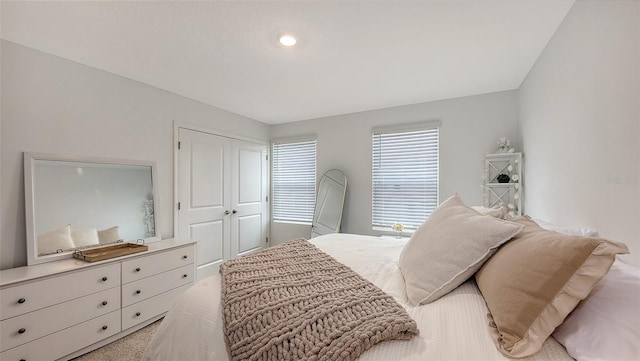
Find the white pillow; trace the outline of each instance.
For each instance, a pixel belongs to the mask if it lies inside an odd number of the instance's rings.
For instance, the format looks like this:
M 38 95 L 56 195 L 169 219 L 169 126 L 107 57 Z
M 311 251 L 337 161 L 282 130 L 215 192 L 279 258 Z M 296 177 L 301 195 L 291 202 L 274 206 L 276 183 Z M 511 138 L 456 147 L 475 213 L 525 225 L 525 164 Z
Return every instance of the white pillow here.
M 459 195 L 455 194 L 440 205 L 414 233 L 401 252 L 399 266 L 404 277 L 408 299 L 413 305 L 431 303 L 451 291 L 471 277 L 497 249 L 502 244 L 510 239 L 522 229 L 523 225 L 480 214 L 463 203 Z
M 599 237 L 598 232 L 592 229 L 571 228 L 561 227 L 550 223 L 544 220 L 532 218 L 534 219 L 531 219 L 541 227 L 545 229 L 568 235 L 580 236 L 587 237 Z
M 76 248 L 81 247 L 95 245 L 99 244 L 99 239 L 97 230 L 94 227 L 89 229 L 71 229 L 71 237 Z
M 595 287 L 587 299 L 581 302 L 554 332 L 552 336 L 566 348 L 568 353 L 579 361 L 612 360 L 640 360 L 640 269 L 626 264 L 617 259 L 608 273 Z
M 114 226 L 107 229 L 98 231 L 99 244 L 100 243 L 101 244 L 114 242 L 120 239 L 119 232 L 119 226 Z
M 37 236 L 38 248 L 38 254 L 42 255 L 45 254 L 52 254 L 61 249 L 64 251 L 75 248 L 71 236 L 70 229 L 70 225 L 66 225 L 62 227 L 45 233 L 44 233 Z

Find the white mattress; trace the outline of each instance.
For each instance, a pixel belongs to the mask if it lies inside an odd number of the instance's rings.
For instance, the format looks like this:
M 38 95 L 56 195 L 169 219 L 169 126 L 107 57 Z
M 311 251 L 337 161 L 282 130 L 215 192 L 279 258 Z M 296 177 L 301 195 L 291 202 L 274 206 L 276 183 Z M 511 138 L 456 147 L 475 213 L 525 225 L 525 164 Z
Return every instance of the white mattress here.
M 430 304 L 415 307 L 408 304 L 403 281 L 397 262 L 400 252 L 407 241 L 349 234 L 332 234 L 314 238 L 311 242 L 370 281 L 395 298 L 417 322 L 421 334 L 408 341 L 386 341 L 375 346 L 361 355 L 360 361 L 380 360 L 509 360 L 496 349 L 489 335 L 486 305 L 473 279 L 468 281 L 449 294 Z M 228 360 L 222 329 L 222 316 L 220 308 L 220 276 L 216 274 L 200 281 L 182 295 L 165 318 L 145 352 L 142 360 Z M 545 343 L 541 351 L 525 360 L 572 360 L 563 347 L 550 337 Z

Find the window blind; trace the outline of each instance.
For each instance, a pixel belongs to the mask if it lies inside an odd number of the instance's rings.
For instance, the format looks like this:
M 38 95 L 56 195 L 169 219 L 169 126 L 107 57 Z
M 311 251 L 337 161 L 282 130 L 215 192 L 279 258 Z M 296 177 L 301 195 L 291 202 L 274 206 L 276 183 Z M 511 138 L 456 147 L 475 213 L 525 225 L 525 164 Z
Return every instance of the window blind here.
M 373 161 L 372 170 L 372 222 L 374 228 L 384 228 L 388 229 L 396 222 L 402 223 L 406 229 L 414 229 L 421 225 L 437 206 L 438 196 L 439 127 L 430 127 L 422 130 L 383 132 L 373 132 L 372 157 Z
M 274 143 L 272 151 L 273 157 L 272 165 L 273 183 L 272 217 L 276 221 L 311 223 L 313 216 L 315 204 L 316 182 L 316 140 L 285 143 Z

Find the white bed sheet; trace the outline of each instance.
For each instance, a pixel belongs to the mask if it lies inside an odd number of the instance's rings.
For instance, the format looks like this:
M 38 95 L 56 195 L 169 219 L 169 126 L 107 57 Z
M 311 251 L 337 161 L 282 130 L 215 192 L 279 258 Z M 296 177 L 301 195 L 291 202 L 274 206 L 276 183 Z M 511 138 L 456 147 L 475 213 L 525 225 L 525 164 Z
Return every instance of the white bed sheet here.
M 314 238 L 311 242 L 370 281 L 395 298 L 417 322 L 421 334 L 408 341 L 384 341 L 362 354 L 358 360 L 362 361 L 385 360 L 509 360 L 498 351 L 489 335 L 486 304 L 472 278 L 449 294 L 430 304 L 415 307 L 409 304 L 406 297 L 403 279 L 398 266 L 398 258 L 406 241 L 350 234 L 332 234 Z M 222 329 L 222 316 L 220 306 L 220 276 L 216 274 L 200 281 L 182 295 L 167 315 L 146 350 L 142 360 L 169 360 L 173 361 L 202 360 L 228 360 Z M 541 351 L 525 360 L 573 360 L 562 346 L 550 337 L 545 343 Z

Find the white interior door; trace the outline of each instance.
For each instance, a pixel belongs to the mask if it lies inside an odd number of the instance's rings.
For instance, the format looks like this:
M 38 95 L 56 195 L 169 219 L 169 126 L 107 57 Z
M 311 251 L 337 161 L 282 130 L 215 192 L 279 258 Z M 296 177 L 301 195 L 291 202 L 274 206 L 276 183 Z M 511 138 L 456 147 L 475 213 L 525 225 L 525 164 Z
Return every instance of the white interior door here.
M 230 222 L 231 216 L 224 213 L 231 209 L 231 140 L 228 138 L 182 128 L 179 128 L 179 138 L 180 146 L 178 163 L 178 200 L 179 204 L 177 237 L 184 239 L 192 239 L 197 241 L 197 278 L 201 279 L 218 271 L 220 264 L 231 256 L 231 251 L 228 246 L 230 242 L 231 227 Z
M 267 245 L 268 218 L 268 173 L 267 146 L 234 139 L 233 144 L 231 173 L 233 178 L 231 183 L 233 189 L 231 197 L 232 208 L 231 227 L 231 258 L 256 251 L 263 248 Z

